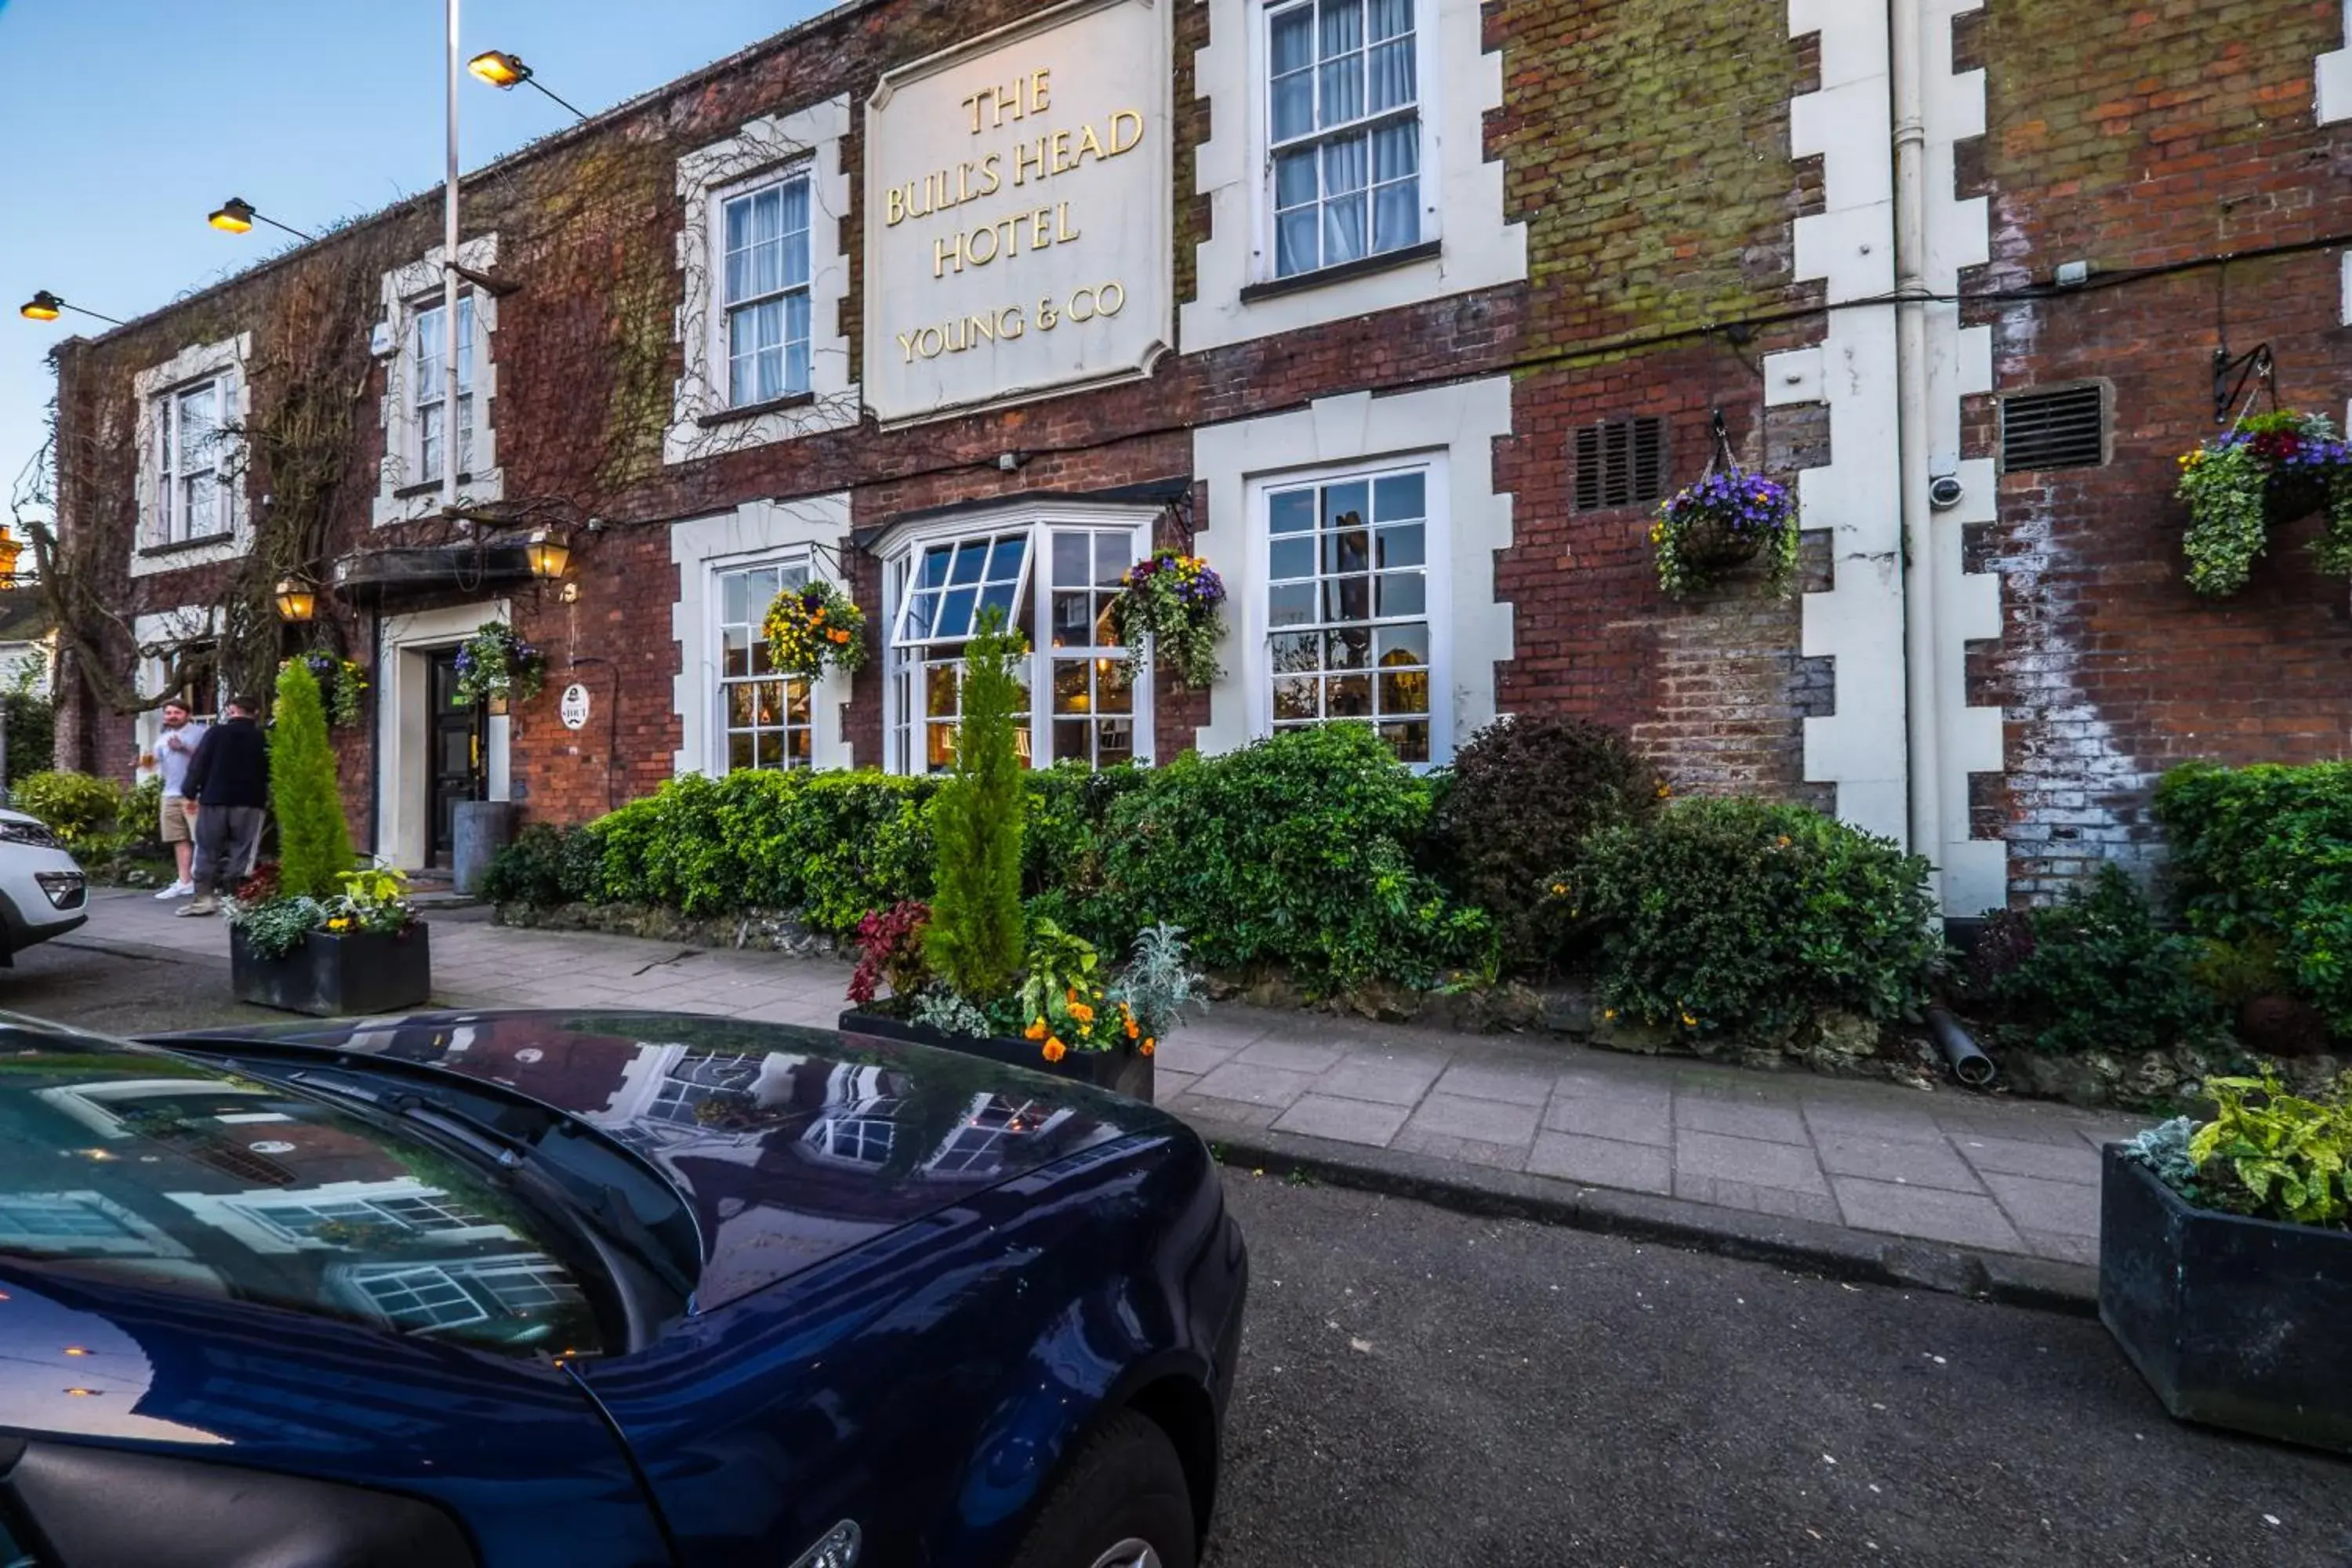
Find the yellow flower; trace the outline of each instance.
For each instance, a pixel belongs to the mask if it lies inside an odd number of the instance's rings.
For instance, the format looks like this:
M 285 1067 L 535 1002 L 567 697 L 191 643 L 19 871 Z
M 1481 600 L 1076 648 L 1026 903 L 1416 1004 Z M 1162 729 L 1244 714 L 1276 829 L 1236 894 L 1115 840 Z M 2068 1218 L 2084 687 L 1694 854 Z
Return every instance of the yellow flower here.
M 1661 799 L 1669 798 L 1672 794 L 1671 786 L 1662 782 L 1656 791 L 1657 797 Z
M 1698 1020 L 1686 1010 L 1680 1014 L 1681 1020 L 1685 1026 L 1696 1028 L 1698 1025 Z
M 1554 882 L 1550 887 L 1551 894 L 1556 897 L 1565 896 L 1567 892 L 1567 888 L 1565 884 L 1560 882 Z

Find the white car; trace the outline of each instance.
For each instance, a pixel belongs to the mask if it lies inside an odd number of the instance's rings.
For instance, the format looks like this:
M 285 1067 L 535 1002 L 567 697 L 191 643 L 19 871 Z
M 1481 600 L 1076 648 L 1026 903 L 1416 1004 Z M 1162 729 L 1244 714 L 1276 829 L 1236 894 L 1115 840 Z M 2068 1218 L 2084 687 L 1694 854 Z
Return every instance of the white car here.
M 79 927 L 87 921 L 89 897 L 86 876 L 49 827 L 37 818 L 18 811 L 0 808 L 0 966 L 11 965 L 15 952 Z

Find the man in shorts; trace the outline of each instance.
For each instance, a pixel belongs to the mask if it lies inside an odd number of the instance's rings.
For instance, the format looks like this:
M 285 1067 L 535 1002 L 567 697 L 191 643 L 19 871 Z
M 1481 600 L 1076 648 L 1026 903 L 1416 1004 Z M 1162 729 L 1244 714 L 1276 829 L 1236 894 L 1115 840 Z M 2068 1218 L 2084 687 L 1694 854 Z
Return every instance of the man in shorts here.
M 162 729 L 152 752 L 141 759 L 141 766 L 156 768 L 163 784 L 158 832 L 163 842 L 172 848 L 176 865 L 176 880 L 154 895 L 159 900 L 189 898 L 194 891 L 192 871 L 194 839 L 191 805 L 184 788 L 188 767 L 207 727 L 193 721 L 187 703 L 176 700 L 165 702 L 162 710 Z

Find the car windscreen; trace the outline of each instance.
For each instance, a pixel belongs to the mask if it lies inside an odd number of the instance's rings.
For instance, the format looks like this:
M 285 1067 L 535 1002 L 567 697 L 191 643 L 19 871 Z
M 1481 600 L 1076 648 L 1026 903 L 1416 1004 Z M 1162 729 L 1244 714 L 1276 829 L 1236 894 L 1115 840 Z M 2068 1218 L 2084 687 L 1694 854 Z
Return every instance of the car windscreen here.
M 168 1053 L 0 1025 L 0 1255 L 53 1263 L 89 1276 L 301 1310 L 527 1357 L 600 1353 L 607 1338 L 567 1237 L 484 1179 L 466 1156 L 392 1124 Z

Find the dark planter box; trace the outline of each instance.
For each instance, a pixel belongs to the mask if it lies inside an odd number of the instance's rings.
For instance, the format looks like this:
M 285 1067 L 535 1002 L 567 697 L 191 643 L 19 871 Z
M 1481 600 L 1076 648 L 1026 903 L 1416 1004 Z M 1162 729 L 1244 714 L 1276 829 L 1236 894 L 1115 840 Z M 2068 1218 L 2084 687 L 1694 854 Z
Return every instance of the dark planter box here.
M 2252 1219 L 2194 1207 L 2112 1144 L 2104 1152 L 2099 1315 L 2164 1405 L 2175 1417 L 2340 1452 L 2352 1449 L 2352 1233 Z
M 883 1015 L 851 1009 L 841 1014 L 837 1026 L 843 1032 L 923 1045 L 950 1050 L 1087 1084 L 1150 1103 L 1154 1088 L 1154 1058 L 1129 1048 L 1108 1052 L 1067 1052 L 1058 1063 L 1045 1060 L 1036 1041 L 1014 1038 L 955 1036 Z
M 281 959 L 262 958 L 250 951 L 242 929 L 231 929 L 232 979 L 235 994 L 242 1002 L 319 1017 L 394 1013 L 417 1007 L 428 1002 L 430 986 L 428 927 L 418 921 L 401 932 L 309 933 L 302 945 Z

